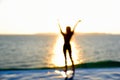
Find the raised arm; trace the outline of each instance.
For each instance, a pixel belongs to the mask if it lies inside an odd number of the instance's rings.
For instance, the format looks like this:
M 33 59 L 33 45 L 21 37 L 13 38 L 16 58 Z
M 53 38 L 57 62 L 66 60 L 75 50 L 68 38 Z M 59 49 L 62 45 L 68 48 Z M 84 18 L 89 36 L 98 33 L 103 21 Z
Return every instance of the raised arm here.
M 81 20 L 78 20 L 74 26 L 73 29 L 73 33 L 75 29 L 79 22 L 81 22 Z
M 58 20 L 58 24 L 61 34 L 64 34 L 62 31 L 59 21 Z

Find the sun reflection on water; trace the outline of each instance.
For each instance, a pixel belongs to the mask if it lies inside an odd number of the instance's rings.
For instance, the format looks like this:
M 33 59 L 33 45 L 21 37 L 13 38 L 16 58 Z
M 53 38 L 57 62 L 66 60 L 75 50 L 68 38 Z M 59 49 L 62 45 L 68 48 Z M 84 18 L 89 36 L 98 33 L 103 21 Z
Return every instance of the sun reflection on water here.
M 63 45 L 64 41 L 62 37 L 63 36 L 58 36 L 58 37 L 54 45 L 53 53 L 52 60 L 52 64 L 55 66 L 61 67 L 65 65 L 65 61 L 63 51 Z M 79 49 L 78 51 L 75 43 L 72 39 L 71 43 L 72 53 L 72 57 L 75 65 L 76 64 L 82 63 L 82 60 L 79 61 L 79 59 L 80 59 L 78 55 L 79 51 Z M 69 57 L 68 52 L 67 54 L 67 65 L 72 65 L 72 64 Z

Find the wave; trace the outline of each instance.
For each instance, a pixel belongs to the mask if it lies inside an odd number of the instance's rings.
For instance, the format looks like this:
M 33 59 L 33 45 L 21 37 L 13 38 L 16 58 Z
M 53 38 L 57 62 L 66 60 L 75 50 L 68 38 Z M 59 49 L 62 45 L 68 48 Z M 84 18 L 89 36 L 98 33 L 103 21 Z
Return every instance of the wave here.
M 100 61 L 98 62 L 92 62 L 79 64 L 75 65 L 75 68 L 115 68 L 120 67 L 120 62 L 118 61 Z M 37 70 L 50 69 L 60 69 L 64 67 L 42 67 L 40 68 L 0 68 L 0 71 L 11 70 Z M 70 67 L 70 66 L 69 65 L 69 67 Z
M 120 62 L 118 61 L 100 61 L 98 62 L 93 62 L 80 64 L 76 65 L 76 68 L 107 68 L 120 67 Z

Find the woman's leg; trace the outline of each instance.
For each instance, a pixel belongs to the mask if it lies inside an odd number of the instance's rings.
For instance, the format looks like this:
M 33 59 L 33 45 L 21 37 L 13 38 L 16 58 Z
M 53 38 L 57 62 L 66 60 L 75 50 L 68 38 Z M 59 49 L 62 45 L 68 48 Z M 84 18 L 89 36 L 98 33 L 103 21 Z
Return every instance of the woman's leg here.
M 67 58 L 65 45 L 64 44 L 63 53 L 64 51 L 65 63 L 65 72 L 67 72 Z
M 72 67 L 73 71 L 75 70 L 74 65 L 73 58 L 72 60 L 72 56 L 71 45 L 68 50 L 70 59 L 72 63 Z

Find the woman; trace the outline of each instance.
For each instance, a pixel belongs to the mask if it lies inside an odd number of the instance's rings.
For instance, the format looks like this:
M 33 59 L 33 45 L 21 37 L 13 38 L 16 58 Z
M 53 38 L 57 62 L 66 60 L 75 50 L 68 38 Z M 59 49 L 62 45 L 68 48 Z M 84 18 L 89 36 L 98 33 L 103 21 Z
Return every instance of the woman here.
M 66 29 L 66 33 L 63 32 L 60 26 L 60 24 L 58 24 L 60 29 L 60 31 L 64 38 L 64 42 L 63 49 L 65 60 L 65 73 L 67 70 L 67 58 L 66 53 L 68 49 L 69 56 L 72 63 L 72 67 L 73 71 L 75 70 L 74 65 L 74 63 L 72 57 L 72 52 L 71 48 L 70 41 L 74 33 L 74 31 L 77 25 L 80 21 L 80 19 L 75 25 L 72 31 L 69 25 L 68 27 L 67 25 Z

